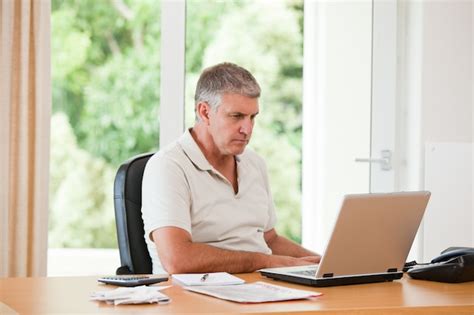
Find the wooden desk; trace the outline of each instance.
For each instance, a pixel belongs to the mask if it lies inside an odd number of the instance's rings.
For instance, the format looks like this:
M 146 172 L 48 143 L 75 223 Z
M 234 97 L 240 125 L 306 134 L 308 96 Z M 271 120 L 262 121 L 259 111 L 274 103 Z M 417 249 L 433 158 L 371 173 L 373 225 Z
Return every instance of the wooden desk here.
M 111 289 L 116 287 L 98 284 L 95 277 L 17 278 L 8 278 L 0 279 L 0 314 L 5 315 L 13 311 L 21 314 L 54 313 L 134 313 L 138 314 L 215 313 L 290 313 L 359 314 L 474 314 L 474 282 L 459 284 L 450 284 L 413 280 L 406 276 L 401 280 L 388 283 L 383 283 L 321 288 L 293 285 L 262 278 L 259 274 L 240 274 L 239 276 L 248 282 L 261 281 L 297 288 L 322 292 L 323 296 L 309 300 L 256 304 L 239 304 L 185 291 L 178 284 L 162 291 L 173 299 L 169 305 L 127 305 L 115 306 L 88 300 L 91 291 Z

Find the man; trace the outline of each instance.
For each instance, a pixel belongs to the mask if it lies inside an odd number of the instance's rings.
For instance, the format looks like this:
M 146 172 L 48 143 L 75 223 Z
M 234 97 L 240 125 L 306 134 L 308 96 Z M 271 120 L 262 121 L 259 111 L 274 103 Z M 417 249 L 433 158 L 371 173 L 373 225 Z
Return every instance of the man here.
M 226 271 L 232 273 L 251 272 L 261 268 L 319 263 L 320 256 L 277 234 L 274 228 L 276 221 L 274 206 L 270 190 L 265 163 L 258 155 L 246 147 L 251 137 L 255 119 L 259 112 L 260 87 L 251 73 L 239 66 L 229 63 L 222 63 L 206 69 L 201 75 L 196 87 L 195 100 L 196 121 L 194 127 L 186 131 L 180 139 L 151 157 L 146 166 L 143 181 L 142 209 L 145 228 L 145 237 L 153 264 L 153 272 L 179 273 Z

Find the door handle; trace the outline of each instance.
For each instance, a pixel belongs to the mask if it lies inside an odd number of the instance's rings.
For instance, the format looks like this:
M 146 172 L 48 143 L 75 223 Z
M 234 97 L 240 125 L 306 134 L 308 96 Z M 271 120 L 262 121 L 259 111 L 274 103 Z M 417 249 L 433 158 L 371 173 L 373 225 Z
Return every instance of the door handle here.
M 389 150 L 382 150 L 381 153 L 381 158 L 356 158 L 355 161 L 356 162 L 379 163 L 380 163 L 381 169 L 385 171 L 388 171 L 392 169 L 391 161 L 392 159 L 392 152 Z

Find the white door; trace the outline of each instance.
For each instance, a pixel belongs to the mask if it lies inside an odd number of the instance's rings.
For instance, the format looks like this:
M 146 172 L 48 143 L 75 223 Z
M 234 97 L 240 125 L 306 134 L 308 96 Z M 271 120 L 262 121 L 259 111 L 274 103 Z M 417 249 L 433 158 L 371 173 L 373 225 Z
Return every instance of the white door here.
M 397 5 L 396 0 L 385 1 L 374 1 L 372 5 L 373 14 L 372 19 L 372 50 L 371 103 L 370 158 L 357 158 L 356 162 L 369 163 L 369 192 L 391 192 L 399 189 L 397 182 L 399 167 L 401 144 L 397 142 L 397 137 L 403 117 L 397 109 L 397 54 L 398 50 L 397 43 Z
M 373 2 L 368 0 L 353 2 L 305 2 L 304 102 L 303 119 L 303 245 L 319 252 L 323 251 L 338 212 L 342 198 L 345 194 L 390 191 L 396 190 L 396 170 L 394 162 L 396 153 L 396 86 L 397 75 L 396 71 L 397 15 L 395 1 Z

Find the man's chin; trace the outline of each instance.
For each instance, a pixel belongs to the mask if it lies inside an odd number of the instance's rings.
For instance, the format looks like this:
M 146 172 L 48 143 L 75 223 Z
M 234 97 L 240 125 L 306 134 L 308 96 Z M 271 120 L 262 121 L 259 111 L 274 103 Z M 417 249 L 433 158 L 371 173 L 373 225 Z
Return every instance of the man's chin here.
M 240 145 L 235 145 L 231 147 L 229 151 L 230 151 L 232 155 L 239 155 L 243 153 L 247 145 L 248 144 L 244 144 Z

